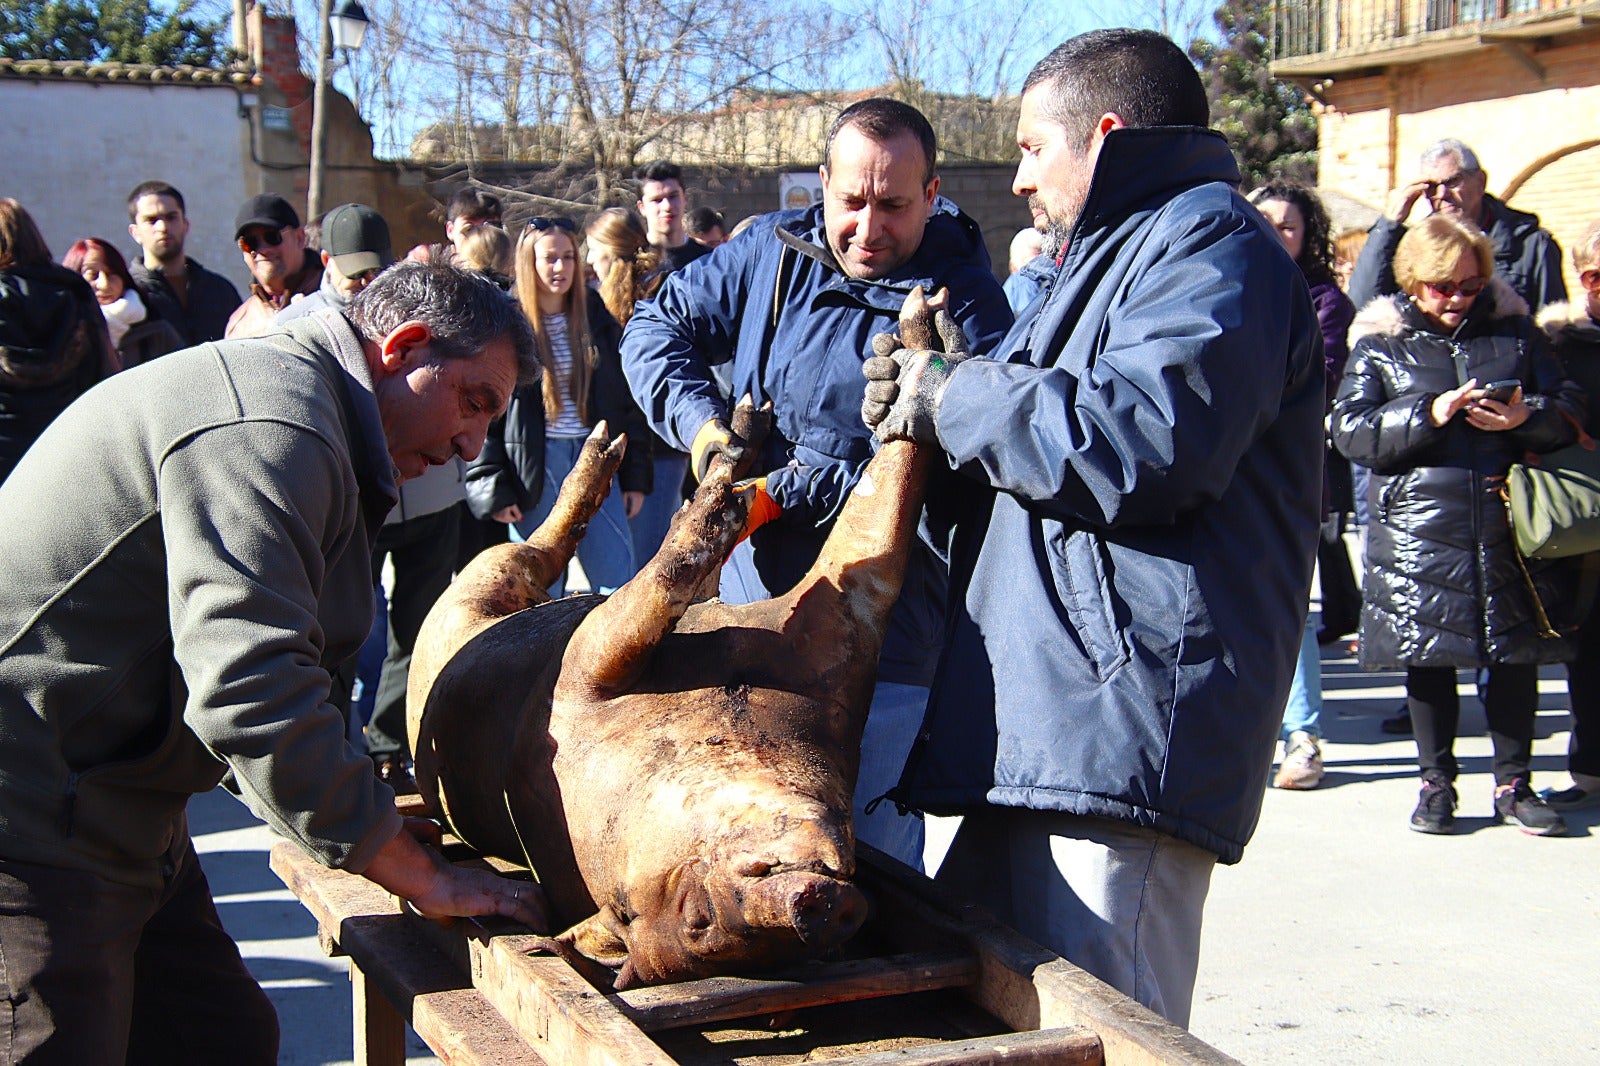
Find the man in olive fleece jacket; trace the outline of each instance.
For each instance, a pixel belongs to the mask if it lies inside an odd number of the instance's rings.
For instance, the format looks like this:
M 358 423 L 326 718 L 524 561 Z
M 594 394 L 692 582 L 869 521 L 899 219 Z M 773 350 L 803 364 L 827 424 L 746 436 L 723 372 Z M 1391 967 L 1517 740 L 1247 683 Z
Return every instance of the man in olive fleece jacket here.
M 370 546 L 402 480 L 481 448 L 489 421 L 503 412 L 515 385 L 536 375 L 531 334 L 519 311 L 489 280 L 439 263 L 410 263 L 387 272 L 343 312 L 325 311 L 266 337 L 192 347 L 106 381 L 59 416 L 0 492 L 0 777 L 0 1001 L 9 1009 L 0 1062 L 274 1062 L 277 1017 L 221 927 L 186 828 L 185 802 L 232 771 L 244 800 L 276 830 L 328 865 L 362 874 L 432 915 L 500 914 L 542 925 L 542 903 L 525 885 L 448 866 L 409 832 L 367 759 L 345 744 L 343 717 L 329 701 L 330 671 L 359 648 L 371 624 Z

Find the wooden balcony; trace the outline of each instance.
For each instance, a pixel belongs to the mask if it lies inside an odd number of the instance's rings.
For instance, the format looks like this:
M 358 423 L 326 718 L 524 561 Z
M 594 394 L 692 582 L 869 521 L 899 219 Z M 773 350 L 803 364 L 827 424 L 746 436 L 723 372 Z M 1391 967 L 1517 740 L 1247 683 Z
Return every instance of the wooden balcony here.
M 1290 81 L 1352 74 L 1468 53 L 1488 44 L 1508 50 L 1540 77 L 1544 74 L 1533 55 L 1540 41 L 1600 27 L 1600 3 L 1593 0 L 1277 0 L 1272 5 L 1273 74 Z

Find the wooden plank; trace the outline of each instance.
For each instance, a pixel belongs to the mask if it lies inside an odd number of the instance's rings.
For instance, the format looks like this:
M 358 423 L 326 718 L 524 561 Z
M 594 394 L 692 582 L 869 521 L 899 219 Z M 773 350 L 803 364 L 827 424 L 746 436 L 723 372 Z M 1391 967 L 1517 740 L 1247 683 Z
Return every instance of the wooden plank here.
M 625 1015 L 646 1032 L 749 1017 L 835 1003 L 913 993 L 970 984 L 978 978 L 978 962 L 970 952 L 957 950 L 898 955 L 817 966 L 767 979 L 721 977 L 635 990 L 611 996 Z
M 1096 1066 L 1103 1062 L 1101 1043 L 1095 1033 L 1081 1026 L 1038 1031 L 1023 1032 L 926 1045 L 814 1062 L 808 1066 L 1030 1066 Z
M 986 910 L 959 900 L 917 872 L 858 842 L 857 881 L 875 900 L 874 921 L 879 931 L 904 951 L 961 944 L 978 956 L 980 971 L 978 982 L 963 989 L 963 994 L 1016 1031 L 1081 1025 L 1099 1035 L 1108 1066 L 1237 1066 L 1237 1061 L 994 919 Z
M 405 1020 L 395 1007 L 368 977 L 359 965 L 352 961 L 351 968 L 354 1066 L 405 1066 L 406 1051 Z
M 339 953 L 337 932 L 341 922 L 348 916 L 375 913 L 398 913 L 398 905 L 389 894 L 364 878 L 346 874 L 323 867 L 295 845 L 287 841 L 279 841 L 271 848 L 269 866 L 317 921 L 319 941 L 325 953 L 331 956 Z
M 421 933 L 436 923 L 400 914 L 397 901 L 380 887 L 360 877 L 322 867 L 290 843 L 281 842 L 272 849 L 271 867 L 323 926 L 329 926 L 339 954 L 347 954 L 363 976 L 362 994 L 369 1016 L 375 1005 L 386 1000 L 444 1062 L 452 1066 L 544 1066 L 544 1060 L 533 1054 L 526 1043 L 471 984 L 466 969 L 451 963 Z M 359 1042 L 365 1020 L 359 1012 L 354 1017 Z
M 673 1060 L 622 1013 L 618 1005 L 586 982 L 560 957 L 539 953 L 540 938 L 527 935 L 469 936 L 472 982 L 536 1053 L 563 1066 L 674 1066 Z

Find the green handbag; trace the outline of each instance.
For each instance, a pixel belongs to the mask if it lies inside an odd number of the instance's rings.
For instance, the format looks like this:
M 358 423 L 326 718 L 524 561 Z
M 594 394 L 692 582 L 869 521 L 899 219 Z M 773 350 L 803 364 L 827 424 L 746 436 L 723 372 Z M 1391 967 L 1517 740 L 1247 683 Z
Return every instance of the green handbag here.
M 1506 500 L 1518 549 L 1526 558 L 1543 559 L 1562 558 L 1600 550 L 1600 449 L 1593 438 L 1581 433 L 1578 443 L 1551 453 L 1529 457 L 1530 462 L 1513 464 L 1506 476 Z

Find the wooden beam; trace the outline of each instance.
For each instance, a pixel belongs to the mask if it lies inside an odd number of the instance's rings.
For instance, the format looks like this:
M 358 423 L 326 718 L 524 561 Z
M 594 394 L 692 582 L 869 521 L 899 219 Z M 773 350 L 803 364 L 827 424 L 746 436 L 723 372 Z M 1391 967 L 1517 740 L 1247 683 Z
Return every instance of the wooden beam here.
M 1034 1066 L 1094 1066 L 1110 1060 L 1103 1059 L 1101 1043 L 1095 1033 L 1079 1026 L 1039 1031 L 1014 1033 L 949 1042 L 936 1043 L 863 1055 L 812 1062 L 809 1066 Z
M 371 1039 L 372 1013 L 386 1006 L 406 1020 L 442 1061 L 459 1066 L 546 1066 L 472 985 L 464 967 L 455 965 L 432 946 L 424 932 L 434 923 L 401 915 L 396 898 L 366 879 L 320 866 L 292 843 L 280 842 L 272 850 L 271 867 L 323 926 L 330 928 L 335 954 L 348 954 L 352 962 L 352 981 L 358 969 L 362 980 L 352 991 L 356 1040 Z
M 521 1037 L 543 1058 L 567 1066 L 674 1066 L 673 1060 L 622 1013 L 618 1005 L 578 976 L 565 960 L 540 952 L 542 938 L 529 935 L 498 935 L 485 939 L 473 936 L 469 941 L 472 982 Z
M 406 1053 L 405 1020 L 356 962 L 352 961 L 350 965 L 354 1030 L 354 1066 L 405 1066 Z
M 792 979 L 714 978 L 629 991 L 614 996 L 622 1012 L 646 1032 L 749 1017 L 823 1005 L 969 985 L 978 978 L 977 958 L 963 949 L 890 956 L 817 966 L 799 973 Z
M 1516 62 L 1542 83 L 1547 79 L 1547 71 L 1533 56 L 1528 46 L 1521 41 L 1495 36 L 1484 35 L 1481 39 L 1493 45 Z

